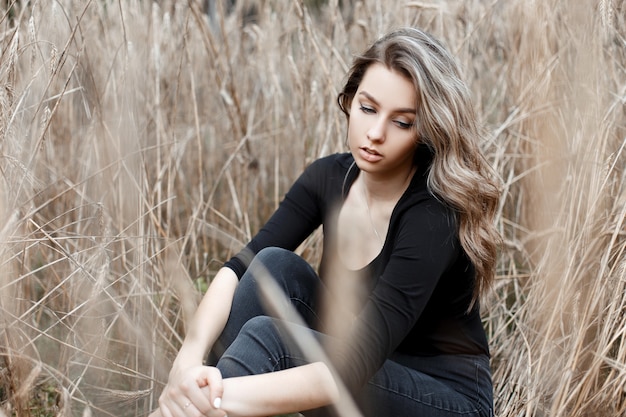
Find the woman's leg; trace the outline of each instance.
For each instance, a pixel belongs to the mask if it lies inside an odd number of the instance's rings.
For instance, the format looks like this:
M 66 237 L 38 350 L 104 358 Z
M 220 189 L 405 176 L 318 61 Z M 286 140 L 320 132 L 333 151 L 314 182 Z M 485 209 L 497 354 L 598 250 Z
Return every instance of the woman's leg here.
M 291 331 L 313 331 L 268 317 L 262 303 L 254 273 L 258 263 L 262 264 L 283 290 L 310 327 L 318 321 L 317 308 L 320 292 L 324 290 L 318 276 L 306 262 L 292 252 L 275 248 L 267 248 L 258 254 L 241 280 L 236 291 L 231 315 L 220 339 L 225 350 L 219 350 L 216 362 L 224 378 L 270 372 L 302 365 L 309 362 L 294 345 L 289 343 L 285 326 L 292 326 Z M 365 416 L 394 416 L 489 417 L 493 416 L 491 382 L 488 357 L 447 355 L 438 357 L 420 358 L 399 356 L 387 361 L 356 399 Z M 332 415 L 329 408 L 306 412 L 307 416 L 323 416 Z M 320 342 L 327 336 L 314 331 L 315 335 Z
M 445 355 L 426 358 L 398 357 L 388 360 L 357 396 L 355 400 L 365 417 L 405 416 L 448 417 L 493 417 L 492 392 L 488 358 L 484 356 Z M 310 362 L 295 345 L 289 342 L 293 335 L 297 336 L 301 332 L 311 332 L 322 344 L 327 336 L 313 330 L 265 316 L 257 316 L 246 323 L 235 340 L 226 351 L 217 365 L 225 378 L 266 373 L 296 367 Z M 304 412 L 306 417 L 324 417 L 336 415 L 331 406 Z
M 301 339 L 304 332 L 311 333 L 318 338 L 318 341 L 326 336 L 309 328 L 266 316 L 257 316 L 247 321 L 242 328 L 237 337 L 221 357 L 216 365 L 224 378 L 252 375 L 257 375 L 292 368 L 313 362 L 307 358 L 293 341 L 294 338 Z M 330 406 L 314 410 L 315 417 L 322 417 L 335 416 Z
M 403 355 L 387 361 L 357 397 L 357 402 L 366 416 L 395 416 L 470 417 L 493 417 L 492 385 L 488 357 L 477 355 L 444 355 L 428 357 L 412 357 Z
M 301 332 L 310 332 L 311 329 L 291 323 L 287 323 L 275 318 L 267 316 L 256 316 L 247 321 L 242 328 L 237 337 L 229 346 L 219 360 L 217 364 L 224 378 L 262 374 L 291 368 L 309 363 L 300 350 L 292 342 L 292 335 L 285 329 L 288 325 L 290 332 L 297 334 Z
M 265 308 L 255 275 L 260 271 L 267 271 L 279 286 L 307 324 L 312 327 L 316 327 L 318 320 L 317 314 L 319 294 L 322 289 L 321 281 L 316 273 L 309 264 L 293 252 L 278 248 L 266 248 L 259 252 L 251 263 L 247 271 L 242 277 L 235 292 L 230 315 L 222 334 L 211 352 L 208 362 L 214 364 L 240 333 L 243 326 L 251 319 L 258 316 L 269 316 Z

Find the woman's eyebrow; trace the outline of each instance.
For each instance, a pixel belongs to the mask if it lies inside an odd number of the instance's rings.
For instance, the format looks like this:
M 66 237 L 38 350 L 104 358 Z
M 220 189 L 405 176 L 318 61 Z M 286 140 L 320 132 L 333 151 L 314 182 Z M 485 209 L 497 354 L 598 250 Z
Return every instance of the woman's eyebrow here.
M 362 95 L 374 104 L 380 107 L 380 103 L 370 94 L 367 91 L 363 90 L 359 92 L 359 95 Z M 399 108 L 393 110 L 393 113 L 404 113 L 415 114 L 416 110 L 412 108 Z

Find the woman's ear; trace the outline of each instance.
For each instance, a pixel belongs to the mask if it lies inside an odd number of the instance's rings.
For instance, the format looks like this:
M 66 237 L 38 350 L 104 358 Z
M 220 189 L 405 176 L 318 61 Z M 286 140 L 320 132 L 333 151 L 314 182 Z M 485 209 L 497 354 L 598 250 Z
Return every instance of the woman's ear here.
M 352 103 L 353 97 L 349 97 L 345 92 L 343 92 L 339 94 L 337 101 L 342 112 L 347 116 L 348 120 L 349 120 L 350 111 Z

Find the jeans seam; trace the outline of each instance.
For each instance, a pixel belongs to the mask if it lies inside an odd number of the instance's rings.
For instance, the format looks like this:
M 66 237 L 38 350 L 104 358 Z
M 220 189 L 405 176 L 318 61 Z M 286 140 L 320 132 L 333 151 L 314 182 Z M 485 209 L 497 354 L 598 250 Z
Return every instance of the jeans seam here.
M 479 374 L 479 370 L 480 368 L 479 363 L 475 361 L 474 363 L 475 371 L 475 387 L 474 404 L 477 404 L 478 409 L 476 410 L 480 413 L 482 410 L 481 405 L 479 400 L 480 396 Z
M 475 401 L 478 406 L 478 413 L 487 412 L 489 416 L 494 416 L 493 407 L 487 406 L 484 411 L 481 404 L 484 404 L 480 401 L 481 397 L 481 393 L 480 384 L 479 382 L 480 378 L 481 362 L 475 361 L 475 370 L 476 396 Z
M 276 356 L 276 361 L 272 368 L 272 372 L 280 371 L 281 370 L 288 369 L 290 368 L 281 367 L 280 365 L 285 359 L 294 360 L 300 361 L 304 363 L 308 363 L 307 360 L 302 358 L 298 356 L 295 356 L 288 354 L 284 355 L 281 355 L 277 357 Z M 292 367 L 300 366 L 301 365 L 297 365 L 291 364 L 293 365 Z
M 299 303 L 300 304 L 306 308 L 317 320 L 318 318 L 316 311 L 305 301 L 299 298 L 294 297 L 290 297 L 290 301 Z

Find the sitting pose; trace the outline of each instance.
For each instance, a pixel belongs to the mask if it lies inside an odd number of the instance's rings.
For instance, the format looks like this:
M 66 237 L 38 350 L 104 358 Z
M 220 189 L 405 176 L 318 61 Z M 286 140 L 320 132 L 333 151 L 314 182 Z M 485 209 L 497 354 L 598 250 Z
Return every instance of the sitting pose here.
M 333 405 L 348 395 L 364 416 L 439 416 L 488 417 L 494 414 L 488 343 L 480 318 L 479 298 L 493 280 L 499 236 L 493 223 L 499 200 L 498 185 L 479 150 L 479 130 L 466 83 L 462 81 L 454 59 L 438 40 L 418 29 L 402 28 L 384 35 L 354 61 L 338 99 L 339 108 L 347 115 L 349 152 L 325 157 L 313 162 L 294 183 L 272 217 L 239 254 L 226 262 L 215 276 L 192 321 L 153 416 L 267 416 L 297 412 L 307 415 L 333 415 Z M 259 266 L 272 277 L 304 320 L 306 327 L 272 315 L 264 306 L 255 272 Z M 323 226 L 323 254 L 318 272 L 293 252 L 319 225 Z M 289 339 L 301 331 L 311 335 L 323 346 L 328 360 L 313 360 Z

